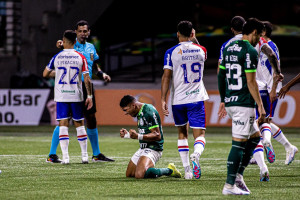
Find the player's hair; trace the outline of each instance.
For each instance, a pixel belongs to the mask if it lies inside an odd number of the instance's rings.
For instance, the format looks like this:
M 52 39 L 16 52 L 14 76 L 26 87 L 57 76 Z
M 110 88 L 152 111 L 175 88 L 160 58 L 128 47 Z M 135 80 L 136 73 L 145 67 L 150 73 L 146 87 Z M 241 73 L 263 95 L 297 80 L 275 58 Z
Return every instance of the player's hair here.
M 269 37 L 271 36 L 273 29 L 273 25 L 268 21 L 263 21 L 264 26 L 266 31 L 266 36 Z
M 123 108 L 127 106 L 131 103 L 135 102 L 136 101 L 135 97 L 134 97 L 130 95 L 126 95 L 121 99 L 120 103 L 120 107 L 122 107 Z
M 183 36 L 190 37 L 190 36 L 192 32 L 193 26 L 191 22 L 189 21 L 180 21 L 178 25 L 177 24 L 177 29 L 179 33 L 183 35 Z
M 244 18 L 240 16 L 236 16 L 232 18 L 231 22 L 231 26 L 234 30 L 238 32 L 242 32 L 243 26 L 245 23 L 246 22 Z
M 77 36 L 75 32 L 76 31 L 70 30 L 66 30 L 64 33 L 63 37 L 70 41 L 70 43 L 74 44 L 76 42 L 76 38 Z
M 264 28 L 264 24 L 259 20 L 256 18 L 248 18 L 246 22 L 243 27 L 242 33 L 245 35 L 249 35 L 251 33 L 255 30 L 257 30 L 257 34 L 261 34 Z
M 75 30 L 77 30 L 78 26 L 83 26 L 87 25 L 89 31 L 90 28 L 88 22 L 84 20 L 79 20 L 81 21 L 78 21 L 76 25 Z

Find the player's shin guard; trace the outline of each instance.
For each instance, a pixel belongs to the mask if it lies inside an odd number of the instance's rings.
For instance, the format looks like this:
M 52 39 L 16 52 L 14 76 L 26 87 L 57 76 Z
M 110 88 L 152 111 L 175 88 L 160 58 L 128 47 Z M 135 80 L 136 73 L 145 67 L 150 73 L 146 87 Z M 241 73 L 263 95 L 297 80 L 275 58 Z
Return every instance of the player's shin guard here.
M 56 126 L 53 132 L 51 144 L 49 155 L 54 154 L 56 154 L 56 151 L 59 144 L 59 126 Z
M 77 132 L 77 138 L 81 148 L 81 150 L 83 161 L 85 158 L 86 160 L 88 156 L 87 153 L 87 136 L 86 131 L 84 126 L 81 126 L 76 128 Z
M 245 150 L 246 142 L 242 142 L 232 141 L 232 147 L 229 154 L 227 162 L 227 178 L 226 183 L 231 184 L 229 185 L 234 185 L 236 177 L 239 167 L 241 161 Z
M 69 142 L 68 127 L 64 126 L 60 126 L 59 129 L 59 140 L 61 148 L 61 149 L 63 156 L 63 161 L 69 161 L 69 157 L 68 150 Z
M 200 136 L 196 138 L 194 144 L 194 152 L 198 153 L 200 156 L 204 150 L 206 141 L 204 137 Z
M 171 169 L 167 168 L 148 168 L 148 169 L 145 173 L 144 178 L 156 178 L 164 175 L 168 176 L 172 174 L 173 171 Z
M 100 154 L 100 150 L 98 140 L 98 130 L 97 128 L 91 129 L 87 128 L 87 131 L 86 131 L 92 147 L 93 152 L 93 156 L 96 156 Z
M 266 163 L 265 165 L 264 156 L 264 152 L 263 154 L 264 148 L 261 141 L 260 140 L 258 144 L 255 148 L 253 152 L 253 158 L 256 160 L 257 164 L 259 167 L 261 171 L 267 171 L 267 168 L 268 170 Z
M 264 124 L 260 125 L 260 131 L 263 138 L 263 143 L 264 145 L 269 144 L 271 144 L 271 138 L 272 134 L 271 132 L 271 128 L 270 124 L 266 123 L 262 123 Z
M 291 148 L 292 148 L 292 146 L 281 130 L 279 127 L 272 123 L 269 125 L 271 125 L 271 129 L 273 136 L 274 139 L 280 143 L 285 147 L 286 151 Z
M 257 146 L 260 140 L 260 137 L 255 137 L 257 138 L 250 138 L 247 142 L 244 153 L 240 166 L 238 172 L 239 174 L 243 175 L 243 173 L 245 169 L 248 165 L 251 158 L 254 152 L 254 150 Z
M 182 162 L 184 168 L 188 167 L 190 169 L 189 152 L 188 139 L 178 139 L 178 149 Z

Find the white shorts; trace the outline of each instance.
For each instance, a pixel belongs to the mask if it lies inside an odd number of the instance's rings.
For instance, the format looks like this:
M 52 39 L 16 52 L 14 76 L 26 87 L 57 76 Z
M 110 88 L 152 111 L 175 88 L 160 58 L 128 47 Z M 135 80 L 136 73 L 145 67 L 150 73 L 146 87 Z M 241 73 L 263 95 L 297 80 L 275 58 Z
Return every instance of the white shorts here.
M 145 148 L 143 149 L 138 149 L 132 157 L 131 160 L 136 166 L 138 162 L 138 161 L 141 156 L 145 156 L 149 158 L 150 158 L 154 165 L 155 167 L 156 162 L 158 162 L 162 155 L 162 151 L 156 151 L 149 148 Z
M 250 136 L 259 131 L 258 127 L 255 121 L 256 116 L 256 112 L 255 108 L 242 107 L 236 106 L 233 106 L 229 107 L 225 107 L 227 113 L 232 120 L 232 137 L 243 139 L 249 139 Z

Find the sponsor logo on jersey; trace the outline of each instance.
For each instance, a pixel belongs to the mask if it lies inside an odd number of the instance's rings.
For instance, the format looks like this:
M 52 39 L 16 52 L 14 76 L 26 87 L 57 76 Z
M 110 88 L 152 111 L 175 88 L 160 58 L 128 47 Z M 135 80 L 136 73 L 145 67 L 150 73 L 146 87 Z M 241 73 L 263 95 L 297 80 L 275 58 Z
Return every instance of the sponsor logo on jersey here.
M 73 56 L 60 55 L 56 58 L 61 59 L 76 59 L 80 57 L 78 56 L 76 56 L 74 55 L 75 56 L 71 55 Z
M 180 49 L 178 53 L 179 54 L 183 55 L 182 54 L 182 49 Z
M 241 120 L 235 120 L 237 121 L 233 120 L 233 123 L 236 125 L 244 125 L 246 123 L 239 121 Z
M 240 52 L 242 48 L 243 47 L 239 47 L 238 44 L 235 44 L 227 48 L 227 51 L 232 51 L 230 52 L 236 51 Z
M 199 93 L 199 89 L 194 90 L 189 92 L 186 92 L 186 95 L 195 94 L 195 93 Z
M 61 90 L 61 93 L 64 93 L 75 94 L 75 90 Z
M 188 49 L 186 50 L 181 51 L 184 53 L 195 53 L 200 52 L 200 49 L 191 49 L 193 50 Z
M 226 102 L 224 103 L 233 102 L 234 102 L 238 100 L 238 96 L 230 96 L 232 97 L 227 98 L 229 97 L 225 97 L 224 101 Z

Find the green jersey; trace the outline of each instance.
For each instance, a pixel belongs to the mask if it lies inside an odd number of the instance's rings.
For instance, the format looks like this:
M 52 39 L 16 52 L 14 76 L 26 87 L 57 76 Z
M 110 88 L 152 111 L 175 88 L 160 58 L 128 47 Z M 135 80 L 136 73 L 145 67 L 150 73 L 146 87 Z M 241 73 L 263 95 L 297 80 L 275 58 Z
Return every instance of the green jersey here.
M 234 106 L 251 107 L 255 107 L 255 101 L 252 96 L 248 88 L 247 84 L 246 73 L 251 73 L 256 72 L 258 61 L 258 54 L 254 47 L 246 40 L 238 40 L 233 42 L 228 46 L 224 49 L 218 77 L 219 83 L 219 89 L 221 98 L 221 102 L 225 102 L 225 107 Z
M 157 111 L 153 105 L 149 104 L 143 104 L 143 105 L 139 112 L 137 116 L 138 129 L 139 133 L 145 135 L 151 133 L 151 129 L 158 127 L 160 131 L 161 135 L 161 140 L 157 141 L 150 141 L 152 142 L 147 141 L 139 140 L 140 146 L 140 148 L 148 148 L 152 149 L 156 151 L 162 151 L 163 149 L 163 142 L 164 144 L 163 133 L 160 117 Z

